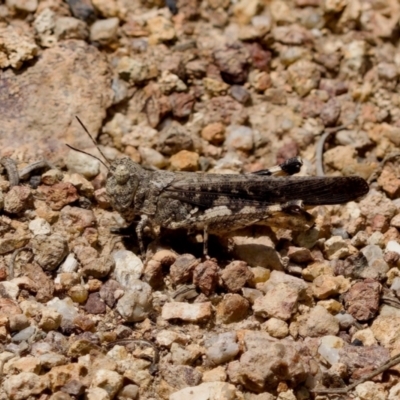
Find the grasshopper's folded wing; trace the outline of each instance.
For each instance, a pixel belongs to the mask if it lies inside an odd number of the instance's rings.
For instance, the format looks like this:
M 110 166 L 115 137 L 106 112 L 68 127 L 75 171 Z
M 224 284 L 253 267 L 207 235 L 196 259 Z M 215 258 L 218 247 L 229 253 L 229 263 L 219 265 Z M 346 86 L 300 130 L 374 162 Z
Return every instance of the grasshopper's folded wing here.
M 253 174 L 245 175 L 182 174 L 163 190 L 163 196 L 172 198 L 204 208 L 225 205 L 229 206 L 233 209 L 245 206 L 280 204 L 295 200 L 302 200 L 305 206 L 340 204 L 354 200 L 366 194 L 370 188 L 364 179 L 356 176 L 346 177 L 283 177 L 279 178 L 258 176 Z

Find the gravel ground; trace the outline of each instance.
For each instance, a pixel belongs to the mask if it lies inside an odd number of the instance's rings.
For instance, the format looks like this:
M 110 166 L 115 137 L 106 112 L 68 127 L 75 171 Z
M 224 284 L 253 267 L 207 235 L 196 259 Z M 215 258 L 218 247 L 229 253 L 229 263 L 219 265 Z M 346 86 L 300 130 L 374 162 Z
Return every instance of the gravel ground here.
M 166 5 L 160 0 L 69 0 L 8 0 L 0 8 L 0 174 L 0 400 L 140 399 L 201 400 L 278 400 L 335 399 L 337 395 L 317 393 L 319 388 L 338 388 L 354 384 L 340 398 L 366 400 L 400 400 L 400 366 L 394 365 L 373 377 L 366 376 L 400 353 L 400 159 L 399 31 L 400 3 L 395 0 L 201 0 L 169 0 Z M 316 222 L 309 230 L 257 227 L 210 239 L 210 259 L 202 258 L 202 235 L 174 232 L 146 238 L 147 256 L 140 259 L 136 237 L 129 232 L 113 233 L 112 228 L 124 228 L 124 221 L 111 207 L 104 188 L 107 171 L 98 160 L 66 148 L 65 143 L 98 156 L 98 152 L 74 116 L 79 116 L 110 161 L 125 155 L 149 168 L 220 173 L 245 173 L 267 168 L 293 156 L 303 157 L 302 175 L 360 175 L 371 184 L 366 198 L 340 206 L 319 206 L 311 210 Z

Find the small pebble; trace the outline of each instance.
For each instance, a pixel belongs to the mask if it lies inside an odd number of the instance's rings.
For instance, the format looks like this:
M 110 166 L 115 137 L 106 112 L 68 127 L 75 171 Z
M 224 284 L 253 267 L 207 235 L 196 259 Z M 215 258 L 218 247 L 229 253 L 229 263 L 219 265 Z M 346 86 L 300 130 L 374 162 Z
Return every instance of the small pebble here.
M 114 39 L 116 36 L 119 24 L 119 18 L 110 18 L 108 19 L 98 20 L 94 22 L 90 28 L 90 41 L 97 42 L 106 43 Z M 86 174 L 81 173 L 84 175 Z
M 182 171 L 197 171 L 199 167 L 199 156 L 197 153 L 185 150 L 183 150 L 173 155 L 170 159 L 171 170 Z
M 123 287 L 127 289 L 131 288 L 132 284 L 138 280 L 141 276 L 143 272 L 144 267 L 142 260 L 132 252 L 125 250 L 118 250 L 112 254 L 115 263 L 114 276 L 116 281 Z
M 329 335 L 321 338 L 320 341 L 320 345 L 318 348 L 318 353 L 331 365 L 338 363 L 340 359 L 339 350 L 344 347 L 344 341 L 338 337 Z
M 100 162 L 94 158 L 88 155 L 77 152 L 71 150 L 68 154 L 66 160 L 66 164 L 69 171 L 74 172 L 82 175 L 88 179 L 93 178 L 99 174 L 100 170 Z
M 240 126 L 232 125 L 227 127 L 226 132 L 226 137 L 225 144 L 229 150 L 233 150 L 252 151 L 254 144 L 253 130 L 251 128 L 244 126 Z
M 280 339 L 286 337 L 289 333 L 289 329 L 288 324 L 280 319 L 274 318 L 270 318 L 263 326 L 268 333 L 273 337 Z
M 240 321 L 244 319 L 247 315 L 250 307 L 250 303 L 245 298 L 238 294 L 233 294 L 229 293 L 224 296 L 222 300 L 218 305 L 216 311 L 216 317 L 217 323 L 222 323 L 227 324 Z
M 50 225 L 47 221 L 42 218 L 36 218 L 29 223 L 29 228 L 31 232 L 35 235 L 47 235 L 51 233 L 51 229 Z
M 136 322 L 143 321 L 148 315 L 152 309 L 152 290 L 150 286 L 146 283 L 139 280 L 131 280 L 131 285 L 128 290 L 126 290 L 124 295 L 118 300 L 116 308 L 120 315 L 129 322 Z
M 161 315 L 164 319 L 168 320 L 179 319 L 188 322 L 199 322 L 203 320 L 211 318 L 212 311 L 211 302 L 189 304 L 181 302 L 175 302 L 173 303 L 167 303 L 163 306 Z
M 215 365 L 222 364 L 228 362 L 234 358 L 239 352 L 239 346 L 237 342 L 237 336 L 235 332 L 228 332 L 212 336 L 205 341 L 206 355 L 211 362 Z

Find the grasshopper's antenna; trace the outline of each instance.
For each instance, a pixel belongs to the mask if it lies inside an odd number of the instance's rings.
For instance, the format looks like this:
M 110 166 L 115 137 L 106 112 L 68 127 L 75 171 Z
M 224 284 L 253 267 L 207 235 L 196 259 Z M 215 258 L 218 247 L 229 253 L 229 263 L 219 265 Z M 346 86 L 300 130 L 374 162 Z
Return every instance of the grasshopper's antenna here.
M 107 158 L 99 147 L 94 139 L 91 135 L 88 130 L 78 116 L 75 116 L 79 123 L 90 138 L 97 149 L 102 156 L 106 161 L 109 165 L 110 164 L 109 160 Z M 79 150 L 75 149 L 73 150 L 79 151 L 86 154 L 90 155 L 91 154 L 85 153 L 86 152 Z M 109 169 L 104 162 L 103 163 L 99 158 L 95 157 L 97 159 L 102 162 L 103 165 L 104 165 Z M 70 147 L 71 149 L 71 146 L 67 146 Z
M 66 144 L 67 147 L 77 152 L 79 152 L 94 158 L 96 159 L 105 166 L 108 171 L 109 171 L 109 166 L 102 161 L 101 159 L 89 153 L 79 149 L 75 148 L 72 146 L 68 144 Z

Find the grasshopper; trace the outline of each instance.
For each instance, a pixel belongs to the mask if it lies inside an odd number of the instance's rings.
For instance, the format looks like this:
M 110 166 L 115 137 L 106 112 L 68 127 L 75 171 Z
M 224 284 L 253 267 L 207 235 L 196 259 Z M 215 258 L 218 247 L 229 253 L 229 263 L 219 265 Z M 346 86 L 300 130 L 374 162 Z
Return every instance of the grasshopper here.
M 343 204 L 363 196 L 369 191 L 368 183 L 362 178 L 357 176 L 341 177 L 315 177 L 293 176 L 302 167 L 302 161 L 299 157 L 292 158 L 275 167 L 247 174 L 216 174 L 187 172 L 157 171 L 146 169 L 129 158 L 125 157 L 114 161 L 107 167 L 108 171 L 106 186 L 106 191 L 113 208 L 120 213 L 127 223 L 132 223 L 136 217 L 140 217 L 136 229 L 140 250 L 144 255 L 143 231 L 147 227 L 157 234 L 161 228 L 176 230 L 181 228 L 191 231 L 203 231 L 204 255 L 208 253 L 208 234 L 220 234 L 237 230 L 252 225 L 270 225 L 292 227 L 312 224 L 314 218 L 305 209 L 319 205 Z

